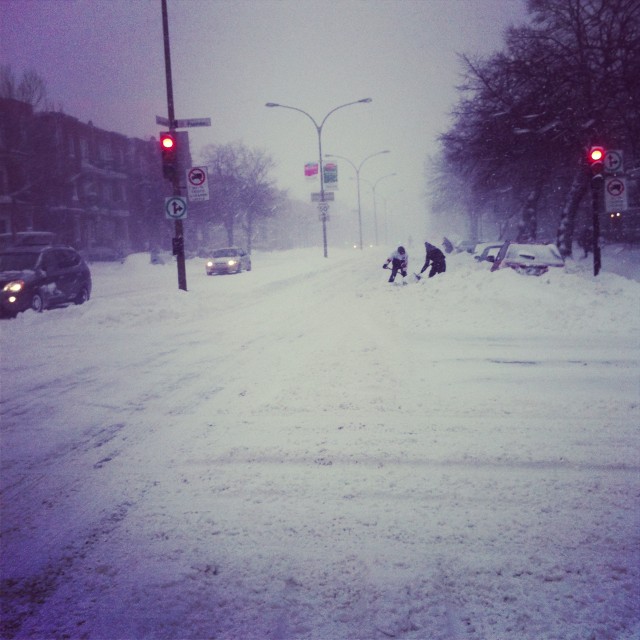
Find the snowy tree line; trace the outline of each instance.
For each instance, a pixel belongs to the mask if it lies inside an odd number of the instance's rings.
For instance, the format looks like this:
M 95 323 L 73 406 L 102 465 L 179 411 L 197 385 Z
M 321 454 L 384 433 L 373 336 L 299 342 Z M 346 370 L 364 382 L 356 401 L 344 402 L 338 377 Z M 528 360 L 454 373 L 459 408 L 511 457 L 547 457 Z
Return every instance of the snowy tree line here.
M 485 59 L 462 55 L 463 77 L 451 127 L 441 137 L 441 155 L 434 160 L 430 187 L 434 195 L 433 210 L 443 216 L 450 215 L 452 205 L 465 216 L 471 235 L 478 237 L 480 218 L 492 220 L 502 237 L 510 234 L 520 241 L 555 240 L 565 256 L 569 255 L 577 224 L 589 224 L 579 213 L 589 211 L 587 152 L 592 144 L 625 151 L 625 168 L 640 166 L 640 0 L 528 0 L 530 24 L 508 29 L 504 49 Z M 637 202 L 637 180 L 632 184 Z M 458 194 L 452 203 L 452 193 Z

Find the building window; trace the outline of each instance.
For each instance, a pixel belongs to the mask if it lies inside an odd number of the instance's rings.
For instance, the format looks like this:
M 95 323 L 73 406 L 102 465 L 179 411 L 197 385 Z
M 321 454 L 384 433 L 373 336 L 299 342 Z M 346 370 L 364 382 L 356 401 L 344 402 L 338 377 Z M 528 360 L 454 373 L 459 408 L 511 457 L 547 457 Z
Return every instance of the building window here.
M 112 159 L 111 146 L 107 143 L 101 143 L 99 146 L 99 156 L 100 160 L 105 161 L 109 161 Z

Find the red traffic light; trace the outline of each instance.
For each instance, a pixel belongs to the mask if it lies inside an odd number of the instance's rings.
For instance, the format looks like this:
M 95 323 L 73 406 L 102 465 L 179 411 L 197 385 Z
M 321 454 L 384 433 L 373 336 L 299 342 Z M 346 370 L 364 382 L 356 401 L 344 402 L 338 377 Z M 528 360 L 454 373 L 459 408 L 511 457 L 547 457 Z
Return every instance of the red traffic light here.
M 603 177 L 605 154 L 606 153 L 604 148 L 600 146 L 594 146 L 589 149 L 588 156 L 588 161 L 591 172 L 593 178 L 597 178 L 599 179 Z
M 596 146 L 591 148 L 589 152 L 589 160 L 591 163 L 604 162 L 605 151 L 603 147 Z
M 175 137 L 170 133 L 162 133 L 160 136 L 160 141 L 162 149 L 166 151 L 174 149 L 176 144 Z
M 166 179 L 171 180 L 175 179 L 178 170 L 177 145 L 175 133 L 169 132 L 162 132 L 160 136 L 161 154 L 162 158 L 163 174 Z

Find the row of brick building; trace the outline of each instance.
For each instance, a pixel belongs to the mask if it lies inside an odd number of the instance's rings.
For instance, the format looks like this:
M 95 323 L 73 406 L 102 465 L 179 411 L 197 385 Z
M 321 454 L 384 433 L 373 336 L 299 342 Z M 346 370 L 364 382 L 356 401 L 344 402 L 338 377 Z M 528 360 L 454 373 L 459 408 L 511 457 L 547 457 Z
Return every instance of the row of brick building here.
M 163 214 L 163 204 L 169 185 L 163 178 L 157 141 L 153 138 L 143 140 L 100 129 L 61 112 L 35 112 L 30 104 L 3 97 L 0 101 L 0 233 L 9 234 L 31 230 L 55 232 L 61 241 L 86 252 L 105 255 L 165 247 L 170 240 L 171 230 Z M 182 150 L 188 155 L 188 147 Z

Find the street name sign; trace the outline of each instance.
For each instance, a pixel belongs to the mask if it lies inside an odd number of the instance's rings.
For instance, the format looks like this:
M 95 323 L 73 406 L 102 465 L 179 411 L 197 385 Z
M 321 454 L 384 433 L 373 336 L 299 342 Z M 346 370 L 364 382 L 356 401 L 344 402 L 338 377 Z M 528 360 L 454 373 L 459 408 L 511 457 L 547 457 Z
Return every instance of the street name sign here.
M 322 193 L 311 193 L 311 202 L 322 202 Z M 324 201 L 335 201 L 335 195 L 333 192 L 329 192 L 325 191 L 324 194 Z
M 177 119 L 173 120 L 173 126 L 168 118 L 156 115 L 156 123 L 162 126 L 170 128 L 206 127 L 211 126 L 211 119 L 209 118 Z
M 176 128 L 204 127 L 211 126 L 211 118 L 196 118 L 192 119 L 176 119 Z

